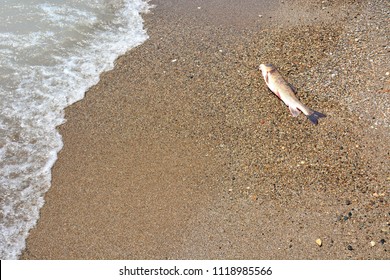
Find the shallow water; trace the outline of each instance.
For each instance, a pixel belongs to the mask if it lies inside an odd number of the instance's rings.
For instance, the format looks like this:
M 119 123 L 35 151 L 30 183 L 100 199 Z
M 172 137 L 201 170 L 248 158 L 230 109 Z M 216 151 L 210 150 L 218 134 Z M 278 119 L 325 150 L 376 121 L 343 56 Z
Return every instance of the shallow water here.
M 25 241 L 29 231 L 36 223 L 39 217 L 39 210 L 44 204 L 44 195 L 50 186 L 51 176 L 51 169 L 63 144 L 56 127 L 64 122 L 64 108 L 83 98 L 87 89 L 97 83 L 102 72 L 112 69 L 116 58 L 130 49 L 144 42 L 147 38 L 140 13 L 148 11 L 149 6 L 144 0 L 104 0 L 84 1 L 70 0 L 62 1 L 26 0 L 20 1 L 0 0 L 0 65 L 0 135 L 0 259 L 17 259 L 25 246 Z

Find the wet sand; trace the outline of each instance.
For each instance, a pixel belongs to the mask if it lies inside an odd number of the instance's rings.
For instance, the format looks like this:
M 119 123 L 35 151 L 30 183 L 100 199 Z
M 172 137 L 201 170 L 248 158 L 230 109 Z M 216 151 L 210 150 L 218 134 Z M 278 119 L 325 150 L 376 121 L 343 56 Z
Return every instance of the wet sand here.
M 84 99 L 66 109 L 66 123 L 59 128 L 65 144 L 53 169 L 52 187 L 46 195 L 38 225 L 31 231 L 22 259 L 389 259 L 390 185 L 389 158 L 389 22 L 385 12 L 389 10 L 388 1 L 238 1 L 219 0 L 209 1 L 156 1 L 156 6 L 144 18 L 150 39 L 117 60 L 115 69 L 102 75 L 99 83 L 88 91 Z M 257 68 L 259 64 L 268 62 L 276 64 L 282 73 L 298 90 L 298 95 L 302 102 L 328 116 L 315 127 L 302 114 L 296 118 L 291 117 L 287 107 L 269 92 Z M 322 246 L 315 244 L 321 238 Z

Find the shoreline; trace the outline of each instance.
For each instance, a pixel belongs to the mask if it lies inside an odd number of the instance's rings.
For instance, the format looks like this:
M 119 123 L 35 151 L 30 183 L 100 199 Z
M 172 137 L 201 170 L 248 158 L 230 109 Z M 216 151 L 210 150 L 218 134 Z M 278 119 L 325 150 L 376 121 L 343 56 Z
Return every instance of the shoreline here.
M 102 74 L 99 83 L 88 91 L 85 98 L 66 109 L 66 123 L 58 128 L 65 144 L 52 171 L 52 185 L 46 196 L 38 224 L 30 233 L 22 259 L 388 259 L 388 228 L 389 184 L 388 129 L 364 117 L 364 110 L 355 103 L 356 111 L 348 110 L 349 100 L 341 94 L 351 94 L 353 102 L 363 100 L 364 96 L 357 95 L 347 86 L 354 86 L 363 91 L 369 85 L 361 82 L 367 80 L 386 91 L 386 64 L 378 64 L 382 73 L 368 72 L 369 79 L 356 67 L 341 71 L 346 60 L 357 63 L 377 46 L 364 41 L 364 34 L 371 34 L 369 28 L 360 33 L 359 41 L 347 33 L 358 23 L 379 20 L 381 25 L 388 25 L 378 12 L 367 19 L 368 3 L 342 5 L 337 1 L 328 1 L 324 4 L 309 4 L 305 1 L 295 1 L 289 6 L 282 3 L 276 6 L 265 0 L 265 9 L 255 0 L 240 3 L 218 0 L 205 3 L 194 1 L 151 1 L 157 6 L 144 16 L 149 40 L 117 59 L 114 70 Z M 263 62 L 274 62 L 286 78 L 298 88 L 298 96 L 303 102 L 329 116 L 313 127 L 302 115 L 297 118 L 290 117 L 287 108 L 270 95 L 256 67 Z M 340 70 L 333 77 L 329 71 L 330 67 Z M 388 121 L 385 116 L 375 115 L 376 120 Z M 385 105 L 389 97 L 381 96 L 379 100 Z M 315 242 L 319 237 L 323 244 L 320 248 Z

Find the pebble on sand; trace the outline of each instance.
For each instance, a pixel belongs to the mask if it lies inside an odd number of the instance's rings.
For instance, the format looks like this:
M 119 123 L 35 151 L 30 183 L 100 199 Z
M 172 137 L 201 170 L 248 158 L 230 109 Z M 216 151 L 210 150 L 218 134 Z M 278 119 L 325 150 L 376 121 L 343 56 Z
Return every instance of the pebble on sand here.
M 318 238 L 317 240 L 316 238 L 316 243 L 320 248 L 322 245 L 322 240 Z
M 376 242 L 375 241 L 371 241 L 370 244 L 373 248 L 376 244 Z
M 385 227 L 381 229 L 381 232 L 388 233 L 390 230 L 389 228 Z

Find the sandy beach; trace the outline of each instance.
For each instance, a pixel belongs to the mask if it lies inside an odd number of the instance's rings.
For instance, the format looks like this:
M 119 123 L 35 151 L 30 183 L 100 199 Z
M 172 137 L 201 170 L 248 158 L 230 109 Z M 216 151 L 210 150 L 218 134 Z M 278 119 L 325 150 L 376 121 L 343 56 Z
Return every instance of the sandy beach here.
M 114 70 L 102 74 L 100 82 L 89 90 L 84 99 L 66 109 L 66 123 L 58 128 L 63 138 L 64 146 L 52 171 L 52 185 L 46 196 L 37 226 L 30 233 L 22 259 L 390 259 L 389 245 L 390 217 L 390 130 L 389 2 L 384 0 L 363 1 L 287 1 L 255 0 L 171 1 L 153 0 L 154 7 L 144 18 L 149 40 L 117 59 Z M 302 114 L 293 119 L 288 109 L 268 90 L 258 69 L 259 63 L 273 63 L 298 91 L 298 96 L 304 104 L 327 115 L 316 127 Z

